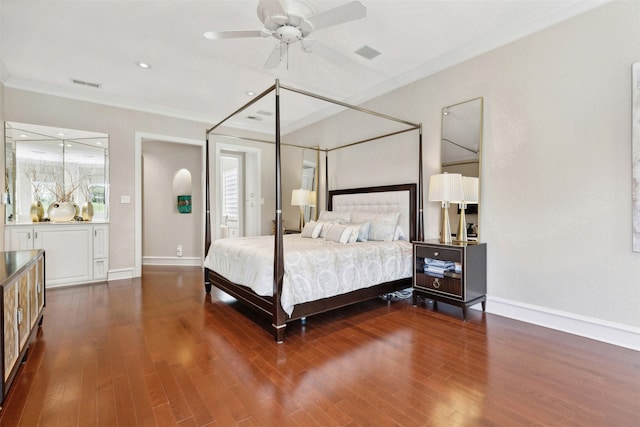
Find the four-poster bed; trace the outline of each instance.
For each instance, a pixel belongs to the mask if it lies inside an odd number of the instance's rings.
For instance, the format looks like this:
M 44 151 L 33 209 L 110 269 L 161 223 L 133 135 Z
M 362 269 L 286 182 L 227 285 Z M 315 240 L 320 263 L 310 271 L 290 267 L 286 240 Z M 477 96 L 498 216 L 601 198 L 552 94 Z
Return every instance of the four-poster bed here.
M 209 294 L 213 285 L 271 319 L 276 342 L 283 342 L 287 322 L 411 287 L 411 241 L 423 239 L 422 203 L 422 134 L 420 125 L 283 85 L 276 80 L 275 84 L 207 131 L 206 146 L 206 202 L 205 249 L 206 256 L 204 276 L 205 290 Z M 328 211 L 342 212 L 350 217 L 352 211 L 369 221 L 347 227 L 341 222 L 333 222 L 333 231 L 339 230 L 343 236 L 363 237 L 364 224 L 379 231 L 392 224 L 396 231 L 392 239 L 386 230 L 383 237 L 370 238 L 376 242 L 344 244 L 321 242 L 316 245 L 322 249 L 307 249 L 305 239 L 299 235 L 283 236 L 281 162 L 281 145 L 285 145 L 281 140 L 280 90 L 286 90 L 403 125 L 402 129 L 332 148 L 318 148 L 326 154 L 325 188 Z M 231 118 L 274 91 L 275 94 L 275 236 L 257 238 L 255 245 L 272 245 L 273 249 L 268 256 L 251 254 L 252 261 L 261 257 L 271 265 L 259 267 L 260 273 L 245 279 L 232 272 L 245 272 L 253 267 L 228 267 L 228 258 L 242 258 L 228 242 L 217 241 L 212 249 L 210 206 L 209 136 L 218 135 L 213 132 Z M 334 190 L 329 191 L 328 153 L 335 150 L 408 132 L 418 129 L 418 171 L 417 184 L 406 184 Z M 347 289 L 331 290 L 319 297 L 299 296 L 302 292 L 293 288 L 298 280 L 316 291 L 307 281 L 313 280 L 315 285 L 323 285 L 318 272 L 312 272 L 313 278 L 305 279 L 291 264 L 291 258 L 300 259 L 303 253 L 309 253 L 311 257 L 323 257 L 335 259 L 340 256 L 328 251 L 345 251 L 339 246 L 348 247 L 348 261 L 336 261 L 344 270 L 326 276 L 355 279 L 346 281 Z M 363 265 L 348 265 L 356 259 L 355 252 L 366 245 L 368 249 L 359 252 L 389 254 L 387 260 L 362 258 Z M 269 276 L 266 290 L 256 289 L 254 278 L 261 274 Z M 382 265 L 379 274 L 368 274 L 365 265 Z M 407 235 L 403 242 L 397 240 L 399 229 Z M 398 225 L 383 222 L 394 217 Z M 331 231 L 331 225 L 325 224 L 324 232 Z M 254 243 L 240 242 L 246 246 Z M 365 231 L 363 241 L 368 240 Z M 313 271 L 312 266 L 305 268 Z

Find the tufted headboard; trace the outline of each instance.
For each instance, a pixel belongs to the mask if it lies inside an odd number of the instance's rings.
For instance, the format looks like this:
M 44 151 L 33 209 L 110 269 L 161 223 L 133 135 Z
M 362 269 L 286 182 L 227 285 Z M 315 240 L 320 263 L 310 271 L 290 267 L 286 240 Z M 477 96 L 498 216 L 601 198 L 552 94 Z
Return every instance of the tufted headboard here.
M 400 211 L 399 223 L 404 233 L 408 236 L 410 241 L 415 241 L 417 234 L 417 184 L 402 184 L 398 185 L 381 186 L 352 189 L 335 190 L 329 191 L 328 204 L 328 210 L 337 211 L 352 211 L 383 212 Z

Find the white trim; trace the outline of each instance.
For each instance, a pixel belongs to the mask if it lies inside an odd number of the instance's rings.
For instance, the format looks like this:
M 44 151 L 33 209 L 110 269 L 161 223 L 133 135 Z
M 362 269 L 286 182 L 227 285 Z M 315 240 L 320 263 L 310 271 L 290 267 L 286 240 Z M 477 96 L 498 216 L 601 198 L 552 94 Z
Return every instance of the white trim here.
M 192 145 L 201 146 L 201 200 L 205 200 L 206 191 L 205 184 L 205 175 L 206 155 L 205 140 L 197 140 L 179 137 L 162 135 L 143 132 L 135 132 L 134 160 L 134 167 L 135 171 L 134 184 L 134 227 L 135 231 L 134 248 L 134 277 L 140 277 L 142 274 L 142 144 L 143 140 L 152 140 Z M 204 237 L 205 225 L 204 205 L 201 227 L 201 235 Z M 204 253 L 199 261 L 202 263 L 204 259 Z
M 202 267 L 202 259 L 198 257 L 158 257 L 148 256 L 142 258 L 142 265 L 181 266 L 195 266 Z
M 122 268 L 124 269 L 119 269 L 109 270 L 108 275 L 107 281 L 119 280 L 130 279 L 134 278 L 134 268 Z
M 236 152 L 246 153 L 244 161 L 242 183 L 243 187 L 244 199 L 242 202 L 245 206 L 243 210 L 244 214 L 244 236 L 250 236 L 259 235 L 261 228 L 261 201 L 262 197 L 261 188 L 261 150 L 257 148 L 240 145 L 218 142 L 214 142 L 210 137 L 210 144 L 214 144 L 215 160 L 215 190 L 211 214 L 213 219 L 212 224 L 211 236 L 213 240 L 220 238 L 221 214 L 221 183 L 217 172 L 221 170 L 221 163 L 220 158 L 223 151 Z M 252 209 L 245 207 L 251 198 L 253 205 Z M 248 197 L 252 191 L 254 194 L 254 198 Z
M 491 296 L 487 296 L 487 312 L 509 318 L 514 319 L 576 335 L 635 350 L 640 351 L 640 328 L 625 325 L 566 312 Z

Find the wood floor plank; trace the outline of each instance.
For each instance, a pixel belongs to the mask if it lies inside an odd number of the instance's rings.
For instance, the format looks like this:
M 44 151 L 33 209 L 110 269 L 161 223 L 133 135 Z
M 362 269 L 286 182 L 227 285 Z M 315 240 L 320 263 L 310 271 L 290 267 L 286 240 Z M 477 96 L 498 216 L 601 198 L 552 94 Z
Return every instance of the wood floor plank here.
M 640 418 L 640 353 L 634 351 L 473 310 L 462 320 L 459 308 L 439 304 L 436 312 L 429 303 L 413 307 L 411 298 L 388 301 L 377 299 L 306 319 L 308 323 L 292 322 L 283 345 L 274 343 L 269 323 L 219 291 L 204 294 L 200 267 L 143 267 L 143 278 L 48 290 L 44 322 L 0 412 L 0 426 L 189 426 L 306 426 L 405 425 L 438 426 L 635 426 Z

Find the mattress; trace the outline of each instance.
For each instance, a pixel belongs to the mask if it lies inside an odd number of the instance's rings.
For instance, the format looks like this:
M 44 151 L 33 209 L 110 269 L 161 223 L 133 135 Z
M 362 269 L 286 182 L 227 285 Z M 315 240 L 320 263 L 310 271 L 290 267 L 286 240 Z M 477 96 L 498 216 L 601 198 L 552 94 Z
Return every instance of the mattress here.
M 412 277 L 412 244 L 403 240 L 386 242 L 374 241 L 343 244 L 321 239 L 302 238 L 299 234 L 283 235 L 284 261 L 284 274 L 281 298 L 282 309 L 290 316 L 295 305 L 341 294 L 382 283 Z M 248 287 L 260 296 L 273 296 L 274 236 L 260 236 L 217 240 L 213 242 L 205 260 L 205 267 L 216 272 L 231 282 Z

